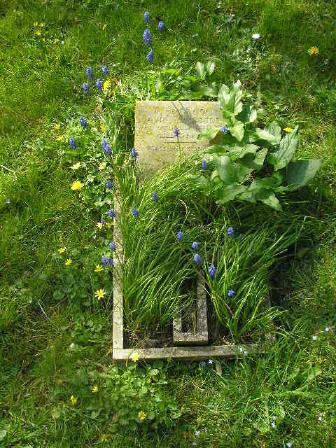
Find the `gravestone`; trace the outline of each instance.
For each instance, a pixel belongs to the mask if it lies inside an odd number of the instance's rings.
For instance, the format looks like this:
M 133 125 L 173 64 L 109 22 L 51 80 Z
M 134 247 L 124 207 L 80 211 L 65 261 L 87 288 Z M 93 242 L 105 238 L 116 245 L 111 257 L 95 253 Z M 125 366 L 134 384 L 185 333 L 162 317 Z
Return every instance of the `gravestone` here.
M 177 160 L 180 154 L 186 156 L 191 153 L 205 148 L 209 145 L 208 141 L 198 139 L 198 135 L 209 128 L 223 127 L 223 119 L 220 111 L 218 102 L 200 101 L 140 101 L 136 103 L 135 114 L 135 147 L 138 153 L 138 158 L 139 166 L 144 173 L 152 173 Z M 174 131 L 177 127 L 179 131 L 179 137 L 175 136 Z

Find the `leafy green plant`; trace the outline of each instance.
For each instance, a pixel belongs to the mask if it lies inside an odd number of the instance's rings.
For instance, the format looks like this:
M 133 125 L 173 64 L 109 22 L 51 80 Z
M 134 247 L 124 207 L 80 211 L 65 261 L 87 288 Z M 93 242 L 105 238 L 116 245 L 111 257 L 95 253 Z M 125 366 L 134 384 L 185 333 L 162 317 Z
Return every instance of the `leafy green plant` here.
M 260 201 L 277 210 L 283 209 L 276 194 L 282 195 L 287 192 L 294 191 L 307 184 L 315 175 L 321 164 L 319 159 L 304 160 L 296 159 L 295 154 L 298 143 L 298 127 L 282 138 L 280 126 L 275 122 L 262 129 L 256 126 L 257 110 L 250 104 L 243 104 L 242 100 L 243 94 L 240 81 L 237 81 L 230 90 L 226 85 L 222 85 L 219 91 L 218 98 L 225 125 L 220 129 L 210 129 L 200 134 L 200 138 L 210 139 L 212 144 L 206 151 L 206 159 L 209 168 L 196 177 L 199 186 L 206 194 L 214 196 L 218 204 L 225 204 L 232 200 L 254 202 Z

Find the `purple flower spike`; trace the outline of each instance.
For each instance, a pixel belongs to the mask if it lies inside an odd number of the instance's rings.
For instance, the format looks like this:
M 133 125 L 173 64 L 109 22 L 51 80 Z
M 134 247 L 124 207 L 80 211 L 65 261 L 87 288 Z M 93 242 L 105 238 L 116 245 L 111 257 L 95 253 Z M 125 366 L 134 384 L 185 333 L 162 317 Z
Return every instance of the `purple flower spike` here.
M 109 217 L 114 219 L 116 218 L 116 214 L 114 210 L 115 209 L 110 209 L 108 213 Z
M 84 93 L 88 93 L 89 89 L 89 84 L 86 82 L 85 81 L 82 85 L 82 89 Z
M 217 270 L 215 266 L 212 264 L 211 264 L 208 269 L 208 271 L 210 278 L 212 278 L 213 279 L 215 275 Z
M 233 227 L 228 227 L 227 231 L 227 235 L 230 237 L 233 237 L 234 235 L 234 231 Z
M 101 258 L 101 262 L 103 266 L 108 267 L 112 267 L 114 263 L 113 264 L 113 259 L 110 257 L 106 256 L 102 256 Z
M 161 32 L 165 31 L 165 27 L 164 22 L 160 20 L 158 23 L 158 30 Z
M 115 241 L 112 241 L 109 243 L 109 247 L 111 251 L 115 251 L 116 249 L 116 245 Z
M 89 79 L 93 79 L 94 75 L 94 73 L 92 67 L 87 67 L 86 70 L 86 74 Z
M 144 12 L 144 20 L 146 24 L 149 24 L 150 19 L 150 15 L 148 11 Z
M 69 145 L 72 149 L 76 149 L 77 147 L 75 140 L 72 136 L 69 140 Z
M 103 75 L 106 76 L 109 74 L 109 70 L 107 66 L 102 66 L 101 70 Z
M 152 199 L 154 202 L 158 202 L 159 196 L 157 192 L 153 192 L 152 195 Z
M 193 250 L 196 250 L 194 251 L 198 250 L 199 246 L 199 243 L 195 241 L 191 244 L 193 245 L 191 246 Z
M 88 123 L 85 117 L 80 117 L 80 124 L 83 128 L 87 128 L 88 127 Z
M 233 298 L 236 294 L 236 292 L 232 289 L 230 289 L 227 294 L 229 298 Z
M 177 233 L 177 237 L 178 241 L 182 241 L 183 237 L 183 233 L 180 229 Z
M 132 214 L 134 218 L 138 218 L 139 216 L 139 210 L 135 208 L 134 207 L 131 211 Z
M 99 91 L 102 91 L 103 84 L 101 80 L 99 79 L 97 79 L 95 83 L 96 87 Z
M 110 190 L 113 188 L 113 184 L 111 180 L 107 180 L 106 183 L 106 188 Z
M 136 160 L 138 156 L 138 153 L 134 147 L 133 147 L 131 151 L 131 158 L 134 160 Z
M 146 28 L 143 33 L 143 40 L 145 44 L 145 45 L 150 46 L 151 46 L 152 41 L 152 37 L 149 29 L 147 28 Z
M 205 159 L 204 158 L 201 162 L 201 166 L 202 170 L 206 170 L 207 168 L 207 163 Z
M 199 254 L 195 254 L 193 258 L 194 261 L 196 265 L 200 265 L 202 261 L 202 260 Z
M 153 63 L 154 55 L 153 50 L 152 50 L 147 54 L 146 58 L 149 63 Z
M 173 132 L 174 132 L 174 135 L 177 139 L 180 135 L 180 130 L 177 128 L 175 128 Z
M 229 130 L 226 126 L 224 126 L 220 128 L 220 130 L 223 134 L 227 134 Z

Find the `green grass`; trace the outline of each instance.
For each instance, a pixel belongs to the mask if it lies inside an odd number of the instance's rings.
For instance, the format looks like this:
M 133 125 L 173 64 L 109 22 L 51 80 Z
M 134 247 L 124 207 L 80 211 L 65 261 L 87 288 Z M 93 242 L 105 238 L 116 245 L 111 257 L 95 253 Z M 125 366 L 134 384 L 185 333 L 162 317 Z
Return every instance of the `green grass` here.
M 0 3 L 0 112 L 0 447 L 176 446 L 189 447 L 195 441 L 202 447 L 280 447 L 291 441 L 294 447 L 335 447 L 335 298 L 336 294 L 335 211 L 336 133 L 333 121 L 336 105 L 334 41 L 336 9 L 332 2 L 304 0 L 283 2 L 262 0 L 246 3 L 230 0 L 193 2 L 82 1 L 10 1 Z M 216 61 L 215 81 L 229 84 L 239 78 L 251 96 L 259 100 L 264 123 L 276 119 L 282 127 L 300 125 L 300 157 L 323 158 L 323 166 L 313 184 L 300 195 L 291 197 L 291 202 L 298 201 L 302 213 L 321 221 L 321 226 L 312 226 L 314 236 L 306 236 L 294 263 L 288 260 L 275 270 L 276 304 L 282 312 L 277 321 L 278 338 L 266 355 L 201 366 L 197 364 L 161 363 L 114 372 L 111 366 L 111 272 L 93 273 L 112 229 L 100 234 L 95 227 L 102 214 L 92 201 L 106 193 L 101 186 L 106 176 L 96 167 L 103 159 L 96 150 L 100 140 L 99 122 L 104 119 L 110 129 L 109 140 L 117 133 L 116 152 L 121 154 L 133 146 L 133 98 L 153 96 L 153 80 L 163 64 L 182 70 L 181 74 L 191 73 L 196 61 Z M 98 95 L 83 96 L 80 89 L 86 65 L 92 65 L 97 72 L 102 64 L 109 65 L 112 79 L 123 81 L 116 103 L 100 105 Z M 168 32 L 161 36 L 155 35 L 155 64 L 149 74 L 142 40 L 143 24 L 142 15 L 145 8 L 165 21 Z M 94 175 L 93 186 L 78 194 L 69 189 L 76 176 L 70 166 L 79 159 L 68 151 L 67 141 L 56 140 L 62 134 L 67 138 L 74 134 L 85 151 L 79 151 L 85 165 L 77 176 Z M 78 116 L 85 115 L 94 121 L 93 109 L 96 113 L 97 132 L 87 135 L 77 126 Z M 64 266 L 64 258 L 56 250 L 63 246 L 74 262 L 70 270 Z M 181 90 L 179 80 L 167 79 L 169 96 Z M 93 292 L 101 286 L 108 292 L 105 301 L 97 302 Z M 252 222 L 263 223 L 263 208 L 257 207 Z M 35 35 L 34 21 L 46 23 L 40 36 Z M 320 48 L 317 58 L 308 56 L 307 49 L 315 45 Z M 261 34 L 261 40 L 252 45 L 251 36 L 255 31 Z M 240 225 L 244 231 L 250 225 L 242 213 Z M 144 423 L 137 421 L 140 409 L 148 415 Z M 73 406 L 70 399 L 73 394 L 78 402 Z M 59 132 L 53 127 L 60 122 Z M 99 392 L 91 392 L 96 384 Z M 100 210 L 109 208 L 105 202 Z

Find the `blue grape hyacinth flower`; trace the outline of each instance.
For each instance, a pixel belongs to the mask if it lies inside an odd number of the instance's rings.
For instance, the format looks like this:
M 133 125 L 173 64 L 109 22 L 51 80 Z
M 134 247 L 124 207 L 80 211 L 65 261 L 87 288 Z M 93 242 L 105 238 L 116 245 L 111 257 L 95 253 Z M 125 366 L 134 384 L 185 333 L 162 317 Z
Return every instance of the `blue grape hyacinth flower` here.
M 152 42 L 152 37 L 149 29 L 147 28 L 146 28 L 143 33 L 143 40 L 145 44 L 145 45 L 150 46 Z
M 149 63 L 153 63 L 154 57 L 154 53 L 152 49 L 147 55 L 146 58 Z
M 233 298 L 236 294 L 236 292 L 232 289 L 230 289 L 227 294 L 229 298 Z
M 180 135 L 180 130 L 177 128 L 175 128 L 173 132 L 175 137 L 178 138 Z
M 152 195 L 152 199 L 154 202 L 158 202 L 159 196 L 157 192 L 153 192 Z
M 144 12 L 144 22 L 147 24 L 149 24 L 150 19 L 150 15 L 148 11 Z
M 139 216 L 139 210 L 135 208 L 132 208 L 131 212 L 134 218 L 138 218 Z
M 101 142 L 101 145 L 103 149 L 104 153 L 110 156 L 112 155 L 112 150 L 110 146 L 105 138 L 103 138 Z
M 227 134 L 229 130 L 226 126 L 224 126 L 220 128 L 220 130 L 223 134 Z
M 84 93 L 88 93 L 89 89 L 89 84 L 86 82 L 85 81 L 82 85 L 82 89 Z
M 183 233 L 180 229 L 177 233 L 177 237 L 178 241 L 182 241 L 183 237 Z
M 134 160 L 136 160 L 138 156 L 138 153 L 134 147 L 131 149 L 131 158 Z
M 103 85 L 102 81 L 99 79 L 97 79 L 95 83 L 96 87 L 99 91 L 102 91 Z
M 93 79 L 94 75 L 94 73 L 92 67 L 87 67 L 86 70 L 86 74 L 89 79 Z
M 101 264 L 105 267 L 112 267 L 113 265 L 113 259 L 110 257 L 106 256 L 102 256 L 101 259 Z
M 202 170 L 206 170 L 207 168 L 207 163 L 205 159 L 204 158 L 201 162 L 201 166 Z
M 109 72 L 109 70 L 107 66 L 102 66 L 101 69 L 101 71 L 104 76 L 108 76 Z
M 158 30 L 161 32 L 165 31 L 165 25 L 163 21 L 161 19 L 158 23 Z
M 215 264 L 211 264 L 208 269 L 208 272 L 211 279 L 212 277 L 212 280 L 215 276 L 217 270 L 215 266 L 213 265 Z
M 194 261 L 196 265 L 200 265 L 202 261 L 202 260 L 199 254 L 195 254 L 193 258 Z
M 111 180 L 107 180 L 106 183 L 106 188 L 110 190 L 113 188 L 113 184 Z
M 77 147 L 75 140 L 72 136 L 70 139 L 69 137 L 69 145 L 72 149 L 76 149 Z
M 80 117 L 80 121 L 79 119 L 80 124 L 83 128 L 87 128 L 88 127 L 88 123 L 85 117 Z
M 110 209 L 108 212 L 109 217 L 114 219 L 115 217 L 116 219 L 116 211 L 115 213 L 114 209 Z
M 199 243 L 195 241 L 191 244 L 193 245 L 191 246 L 193 250 L 196 250 L 194 251 L 198 250 L 199 246 Z
M 109 247 L 111 251 L 115 251 L 116 249 L 116 245 L 115 241 L 112 241 L 109 243 Z
M 233 237 L 234 235 L 234 231 L 233 227 L 228 227 L 227 231 L 227 235 L 230 237 Z
M 106 225 L 106 222 L 102 217 L 99 222 L 103 225 Z

